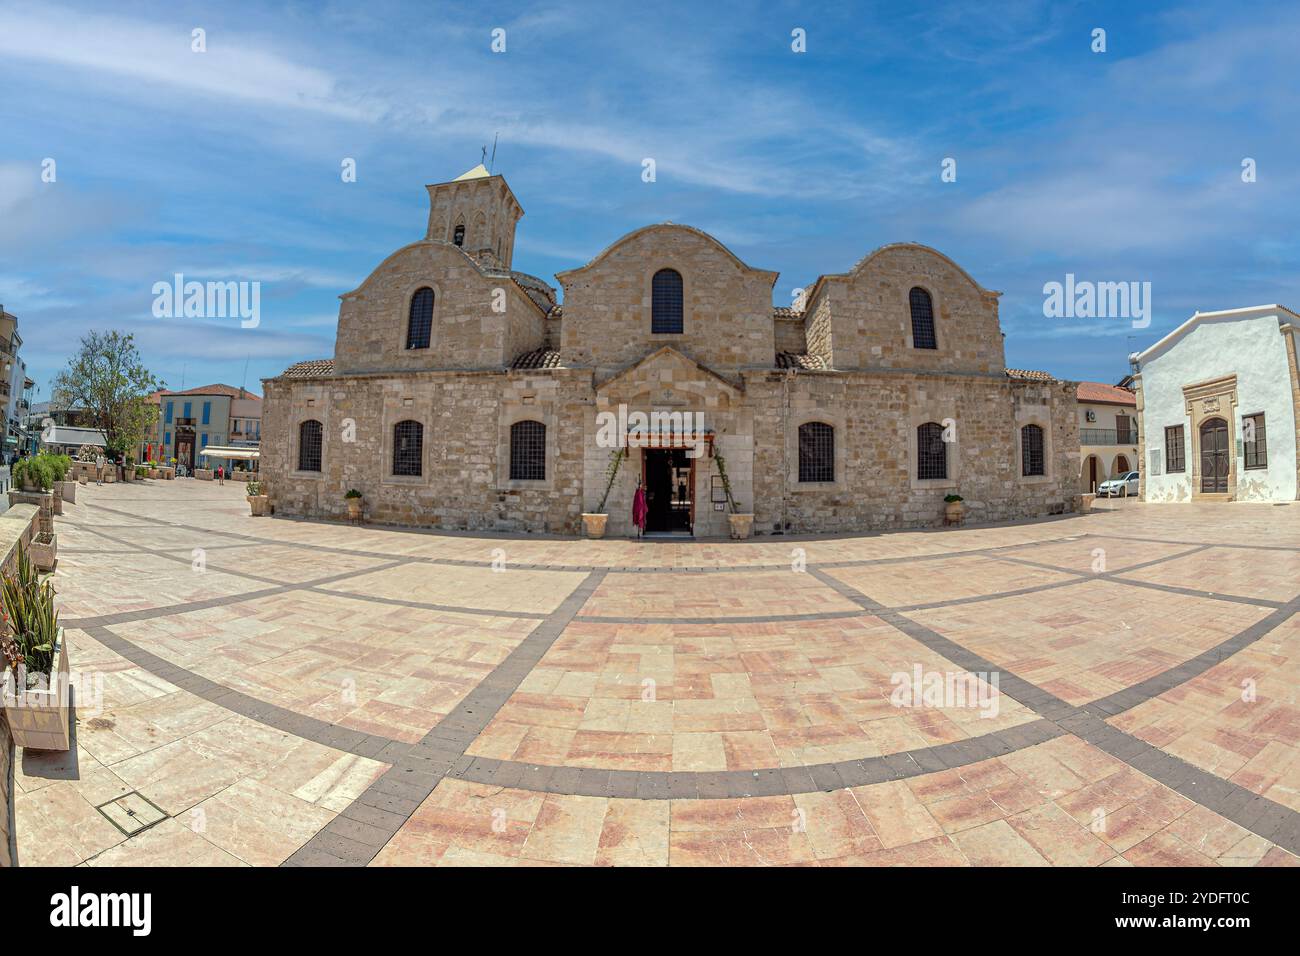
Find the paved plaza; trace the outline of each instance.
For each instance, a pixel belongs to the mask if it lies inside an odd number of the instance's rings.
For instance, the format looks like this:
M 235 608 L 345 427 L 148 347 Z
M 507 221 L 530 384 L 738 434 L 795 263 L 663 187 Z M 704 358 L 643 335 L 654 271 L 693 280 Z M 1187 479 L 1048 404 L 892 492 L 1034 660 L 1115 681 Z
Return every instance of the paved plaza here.
M 56 588 L 79 685 L 74 751 L 17 759 L 16 829 L 20 865 L 1296 865 L 1300 838 L 1300 505 L 1113 503 L 1114 509 L 1029 523 L 865 536 L 649 542 L 434 533 L 250 517 L 240 486 L 181 480 L 83 487 L 58 524 Z

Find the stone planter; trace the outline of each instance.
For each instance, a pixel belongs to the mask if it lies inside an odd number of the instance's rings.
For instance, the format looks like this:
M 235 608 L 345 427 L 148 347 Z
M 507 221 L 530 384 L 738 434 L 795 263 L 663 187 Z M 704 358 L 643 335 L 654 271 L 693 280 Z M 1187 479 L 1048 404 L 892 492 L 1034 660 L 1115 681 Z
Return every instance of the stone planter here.
M 754 517 L 753 513 L 729 513 L 728 518 L 731 538 L 741 540 L 751 538 Z
M 117 482 L 117 471 L 116 466 L 109 465 L 105 468 L 102 479 L 105 484 Z
M 156 467 L 150 467 L 148 471 L 148 478 L 157 480 L 160 476 L 160 470 Z
M 1094 493 L 1087 493 L 1076 496 L 1075 501 L 1076 506 L 1075 509 L 1077 513 L 1085 514 L 1090 512 L 1094 501 L 1096 497 Z
M 78 484 L 82 485 L 86 485 L 88 482 L 88 477 L 84 470 L 78 469 L 77 480 Z
M 249 504 L 252 516 L 268 516 L 270 512 L 269 501 L 269 495 L 250 495 L 245 497 Z
M 39 534 L 32 539 L 28 548 L 31 561 L 38 568 L 43 571 L 54 571 L 57 561 L 57 537 L 53 532 Z
M 196 469 L 194 473 L 194 477 L 199 480 L 205 480 L 210 481 L 214 479 L 214 471 L 211 469 Z
M 62 482 L 54 482 L 51 492 L 52 496 L 52 509 L 51 513 L 56 516 L 60 516 L 64 515 L 63 508 Z
M 63 500 L 70 504 L 76 504 L 76 490 L 79 484 L 74 480 L 66 480 L 55 483 L 60 489 Z
M 584 534 L 587 538 L 598 539 L 605 536 L 608 515 L 596 513 L 583 513 L 581 517 Z
M 349 519 L 354 521 L 361 520 L 364 504 L 364 498 L 347 498 L 345 501 Z
M 165 467 L 159 469 L 161 477 L 165 480 L 173 480 L 175 477 L 175 467 Z
M 131 467 L 124 467 L 123 472 L 123 480 L 127 482 L 131 482 L 136 480 L 135 470 L 133 466 Z
M 944 515 L 944 521 L 945 525 L 959 525 L 963 519 L 964 513 L 964 503 L 961 501 L 945 502 Z
M 54 649 L 52 673 L 47 676 L 45 688 L 24 689 L 16 686 L 11 671 L 5 681 L 2 696 L 3 711 L 16 745 L 32 750 L 65 751 L 70 750 L 70 735 L 69 716 L 70 692 L 68 653 L 64 632 L 60 628 Z
M 253 472 L 238 470 L 230 473 L 226 476 L 232 480 L 247 482 L 255 477 Z

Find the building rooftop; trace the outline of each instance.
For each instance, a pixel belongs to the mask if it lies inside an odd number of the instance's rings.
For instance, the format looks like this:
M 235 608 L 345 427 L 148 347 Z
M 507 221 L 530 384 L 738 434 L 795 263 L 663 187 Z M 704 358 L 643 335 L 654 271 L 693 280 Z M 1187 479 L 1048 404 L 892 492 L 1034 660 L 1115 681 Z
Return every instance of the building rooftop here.
M 1128 389 L 1112 385 L 1095 382 L 1079 382 L 1077 389 L 1077 401 L 1084 402 L 1136 406 L 1136 398 L 1135 393 Z

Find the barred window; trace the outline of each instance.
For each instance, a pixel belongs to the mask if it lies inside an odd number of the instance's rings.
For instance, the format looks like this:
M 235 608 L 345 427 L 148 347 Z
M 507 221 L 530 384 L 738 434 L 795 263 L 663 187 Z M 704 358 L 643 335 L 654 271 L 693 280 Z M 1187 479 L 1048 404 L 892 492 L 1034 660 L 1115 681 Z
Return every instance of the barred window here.
M 939 423 L 929 422 L 919 426 L 917 430 L 917 478 L 921 480 L 948 478 L 947 459 L 947 444 L 943 440 L 943 428 Z
M 396 424 L 394 428 L 393 459 L 393 476 L 422 476 L 422 423 L 410 420 L 406 420 Z
M 831 425 L 820 422 L 811 422 L 798 426 L 798 450 L 799 482 L 834 482 L 834 430 Z
M 1185 473 L 1185 453 L 1184 430 L 1183 425 L 1165 427 L 1165 467 L 1166 473 Z
M 1242 423 L 1244 456 L 1246 469 L 1260 469 L 1267 468 L 1267 449 L 1264 412 L 1251 415 L 1243 416 Z
M 921 349 L 937 349 L 937 345 L 931 296 L 927 291 L 919 287 L 915 287 L 910 290 L 909 297 L 911 315 L 913 347 Z
M 681 334 L 684 330 L 683 307 L 683 281 L 680 273 L 673 269 L 660 269 L 654 276 L 652 282 L 652 333 Z
M 1022 451 L 1022 476 L 1045 476 L 1044 443 L 1044 436 L 1043 429 L 1035 424 L 1029 424 L 1022 427 L 1021 431 Z
M 510 432 L 510 480 L 545 480 L 545 442 L 546 428 L 544 424 L 538 421 L 526 420 L 512 424 Z
M 322 468 L 322 443 L 323 427 L 321 422 L 314 420 L 310 420 L 300 423 L 299 434 L 298 471 L 320 472 Z
M 434 293 L 431 288 L 423 287 L 416 291 L 411 300 L 408 321 L 407 349 L 421 349 L 430 347 L 434 301 Z

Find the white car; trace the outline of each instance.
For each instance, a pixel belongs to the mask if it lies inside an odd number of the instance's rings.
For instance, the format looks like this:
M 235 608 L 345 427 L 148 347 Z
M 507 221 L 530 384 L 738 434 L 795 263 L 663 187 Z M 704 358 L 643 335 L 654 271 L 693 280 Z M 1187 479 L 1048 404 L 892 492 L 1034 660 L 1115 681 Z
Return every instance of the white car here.
M 1097 493 L 1099 497 L 1119 497 L 1136 496 L 1139 492 L 1139 473 L 1135 471 L 1130 471 L 1103 482 L 1099 485 Z

